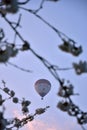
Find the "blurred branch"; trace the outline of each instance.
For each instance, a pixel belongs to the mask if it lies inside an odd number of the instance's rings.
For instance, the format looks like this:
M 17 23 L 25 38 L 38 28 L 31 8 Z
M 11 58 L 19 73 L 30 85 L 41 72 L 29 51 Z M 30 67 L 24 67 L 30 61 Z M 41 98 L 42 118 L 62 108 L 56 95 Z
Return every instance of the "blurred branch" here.
M 8 64 L 22 71 L 30 73 L 28 72 L 33 72 L 30 70 L 22 68 L 17 65 L 10 62 L 7 62 L 6 65 Z
M 60 37 L 60 39 L 64 41 L 65 38 L 68 39 L 68 40 L 74 42 L 72 43 L 76 43 L 76 42 L 67 36 L 67 35 L 60 31 L 48 22 L 39 15 L 37 14 L 38 13 L 33 10 L 24 8 L 25 7 L 19 7 L 19 8 L 24 10 L 34 15 L 42 21 L 47 25 L 55 32 L 56 32 L 59 37 Z
M 30 0 L 27 0 L 23 2 L 18 2 L 19 5 L 23 5 L 27 4 Z
M 14 42 L 16 41 L 16 37 L 17 35 L 22 42 L 23 43 L 17 51 L 19 50 L 23 52 L 24 51 L 28 51 L 28 50 L 32 52 L 32 54 L 36 56 L 43 64 L 49 71 L 53 76 L 59 83 L 60 84 L 60 88 L 58 94 L 58 96 L 61 96 L 64 100 L 58 104 L 58 108 L 63 111 L 65 112 L 65 111 L 71 116 L 75 116 L 77 119 L 79 125 L 81 125 L 81 128 L 84 130 L 86 129 L 82 125 L 87 123 L 87 112 L 83 112 L 78 106 L 74 104 L 71 98 L 72 95 L 78 95 L 73 92 L 73 85 L 71 84 L 67 85 L 63 84 L 65 83 L 59 76 L 58 71 L 61 70 L 70 70 L 74 68 L 75 67 L 65 68 L 60 68 L 56 65 L 51 64 L 50 62 L 43 57 L 38 54 L 30 47 L 30 43 L 26 41 L 16 28 L 20 27 L 21 17 L 22 15 L 20 14 L 17 22 L 13 22 L 9 20 L 6 16 L 9 11 L 7 12 L 5 11 L 8 11 L 1 8 L 0 9 L 0 14 L 7 23 L 15 33 Z M 2 98 L 2 95 L 0 95 L 0 105 L 2 106 L 4 103 L 6 99 L 12 99 L 13 103 L 20 103 L 22 107 L 22 113 L 28 116 L 26 116 L 26 117 L 21 120 L 20 120 L 16 118 L 12 121 L 13 126 L 9 128 L 10 130 L 15 127 L 18 129 L 23 126 L 29 121 L 32 121 L 34 118 L 34 116 L 39 115 L 45 112 L 47 108 L 49 108 L 48 106 L 44 108 L 40 108 L 36 109 L 35 113 L 32 115 L 27 115 L 28 111 L 29 112 L 28 108 L 27 108 L 30 103 L 30 101 L 24 99 L 19 102 L 19 100 L 16 96 L 15 98 L 15 92 L 6 87 L 6 85 L 5 81 L 2 81 L 4 88 L 2 88 L 0 87 L 1 90 L 7 94 L 8 94 L 9 97 L 5 99 Z M 74 46 L 77 43 L 72 39 L 67 36 L 67 35 L 56 28 L 47 21 L 44 18 L 39 15 L 38 14 L 38 13 L 43 7 L 44 2 L 48 1 L 52 1 L 55 2 L 59 0 L 41 0 L 41 2 L 39 8 L 35 10 L 28 9 L 20 6 L 20 5 L 24 5 L 28 3 L 31 0 L 27 0 L 23 2 L 18 2 L 17 9 L 14 11 L 17 12 L 19 8 L 32 14 L 43 22 L 55 32 L 58 36 L 64 43 L 65 44 L 67 44 L 66 40 L 67 41 L 72 42 L 75 50 L 79 49 Z M 6 63 L 13 66 L 14 67 L 23 71 L 27 72 L 31 72 L 31 70 L 28 70 L 20 67 L 8 61 L 7 61 L 11 56 L 11 55 L 6 59 Z M 3 29 L 0 29 L 0 41 L 5 37 Z M 2 53 L 6 52 L 1 50 L 0 54 L 4 54 Z M 0 2 L 0 6 L 3 6 L 2 1 Z M 14 49 L 14 45 L 10 48 L 10 49 Z M 3 116 L 2 115 L 2 120 L 5 120 Z M 11 13 L 14 13 L 13 9 L 12 11 L 11 9 Z M 7 2 L 6 4 L 9 2 L 7 1 L 5 2 Z M 10 7 L 14 7 L 13 5 Z M 6 40 L 5 43 L 7 43 Z M 79 116 L 80 114 L 80 118 Z M 7 5 L 6 6 L 7 8 Z

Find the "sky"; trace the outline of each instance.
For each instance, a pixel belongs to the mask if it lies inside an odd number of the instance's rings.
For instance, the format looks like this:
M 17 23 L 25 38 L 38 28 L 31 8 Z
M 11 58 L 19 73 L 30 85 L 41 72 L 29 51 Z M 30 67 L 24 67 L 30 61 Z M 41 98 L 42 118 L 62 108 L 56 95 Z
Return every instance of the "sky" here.
M 9 14 L 7 17 L 11 20 L 17 20 L 20 13 L 22 13 L 21 25 L 22 27 L 18 29 L 21 34 L 23 37 L 25 39 L 30 43 L 31 47 L 36 53 L 40 55 L 46 59 L 52 64 L 59 66 L 61 68 L 72 67 L 72 63 L 74 62 L 78 62 L 80 60 L 86 60 L 87 62 L 87 53 L 86 55 L 87 49 L 87 13 L 87 1 L 85 0 L 59 0 L 59 2 L 45 2 L 43 8 L 38 14 L 42 17 L 52 25 L 72 39 L 76 41 L 78 45 L 82 45 L 83 49 L 83 53 L 78 57 L 74 57 L 71 55 L 66 53 L 59 50 L 58 45 L 62 44 L 62 42 L 54 31 L 39 19 L 37 18 L 33 15 L 27 12 L 21 10 L 17 13 L 19 14 L 13 15 Z M 23 72 L 23 71 L 17 69 L 10 65 L 0 64 L 0 87 L 2 85 L 1 81 L 4 80 L 9 88 L 15 91 L 16 95 L 21 99 L 23 97 L 31 101 L 30 109 L 30 113 L 34 113 L 35 109 L 40 107 L 44 107 L 49 105 L 50 107 L 45 113 L 40 116 L 36 116 L 34 120 L 20 130 L 39 130 L 37 129 L 46 130 L 81 130 L 81 126 L 78 125 L 76 120 L 74 117 L 70 117 L 68 114 L 61 111 L 56 107 L 58 102 L 62 99 L 61 98 L 57 96 L 59 85 L 58 81 L 52 76 L 48 70 L 39 59 L 34 56 L 31 51 L 28 51 L 24 52 L 19 52 L 19 54 L 14 58 L 10 58 L 9 62 L 13 63 L 23 68 L 27 69 L 32 70 L 32 73 Z M 70 81 L 74 86 L 75 92 L 81 94 L 78 96 L 73 96 L 72 99 L 76 105 L 77 104 L 80 108 L 81 110 L 86 111 L 87 111 L 86 93 L 87 89 L 86 87 L 87 79 L 87 73 L 77 76 L 74 70 L 68 70 L 66 71 L 59 71 L 58 73 L 60 77 Z M 34 88 L 34 84 L 37 80 L 43 78 L 44 78 L 50 81 L 51 85 L 51 90 L 44 98 L 44 100 L 41 100 L 41 98 L 37 93 Z M 8 117 L 16 116 L 18 117 L 22 117 L 21 113 L 19 112 L 20 110 L 20 106 L 14 105 L 13 106 L 11 101 L 9 104 L 9 106 L 7 101 L 6 106 L 7 110 L 5 114 L 7 118 Z M 6 39 L 7 39 L 11 42 L 13 41 L 14 37 L 14 33 L 6 22 L 0 16 L 0 27 L 4 28 L 5 29 Z M 33 9 L 37 9 L 39 5 L 40 1 L 41 0 L 31 0 L 28 5 L 25 6 L 28 8 Z M 22 43 L 18 37 L 16 40 L 17 44 L 22 44 Z M 84 127 L 87 128 L 87 125 Z

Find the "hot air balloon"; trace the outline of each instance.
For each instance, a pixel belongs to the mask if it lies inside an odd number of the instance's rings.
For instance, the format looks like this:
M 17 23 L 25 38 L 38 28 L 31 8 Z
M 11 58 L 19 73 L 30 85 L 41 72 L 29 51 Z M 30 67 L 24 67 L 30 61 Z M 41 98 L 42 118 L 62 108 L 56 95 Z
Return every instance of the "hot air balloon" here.
M 36 92 L 43 98 L 40 99 L 43 99 L 44 96 L 49 92 L 51 88 L 51 84 L 48 80 L 44 79 L 40 79 L 36 81 L 34 86 L 36 91 L 38 91 Z

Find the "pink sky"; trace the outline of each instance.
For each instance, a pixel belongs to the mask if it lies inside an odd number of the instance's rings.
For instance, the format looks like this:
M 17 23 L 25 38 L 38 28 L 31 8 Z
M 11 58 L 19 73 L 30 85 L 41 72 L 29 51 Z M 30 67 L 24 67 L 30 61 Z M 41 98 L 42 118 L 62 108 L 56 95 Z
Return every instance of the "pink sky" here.
M 63 126 L 58 122 L 56 124 L 55 118 L 53 122 L 54 123 L 51 123 L 44 121 L 40 119 L 39 120 L 39 116 L 38 119 L 35 119 L 31 122 L 30 122 L 24 126 L 25 127 L 21 129 L 25 130 L 23 129 L 30 130 L 65 130 L 63 129 L 67 130 L 71 130 L 72 128 L 72 130 L 76 128 L 77 124 L 72 123 L 68 121 L 65 122 Z M 17 110 L 13 110 L 15 111 L 13 112 L 15 116 L 19 118 L 20 120 L 22 117 Z

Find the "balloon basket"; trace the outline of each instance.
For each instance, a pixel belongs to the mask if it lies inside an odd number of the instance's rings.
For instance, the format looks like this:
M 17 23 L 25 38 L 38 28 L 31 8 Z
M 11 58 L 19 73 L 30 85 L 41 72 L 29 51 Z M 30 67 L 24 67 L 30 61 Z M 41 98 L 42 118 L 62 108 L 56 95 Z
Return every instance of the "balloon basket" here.
M 40 99 L 43 100 L 43 97 Z

